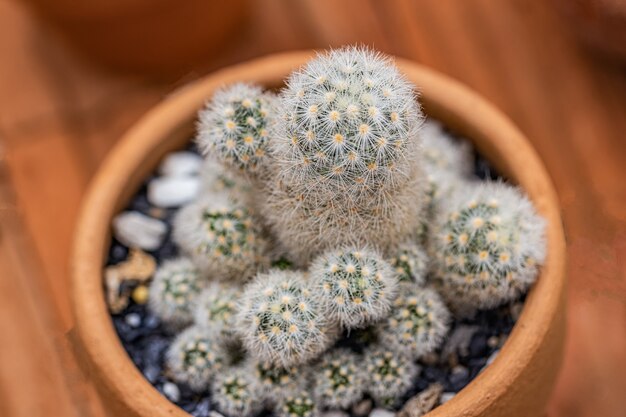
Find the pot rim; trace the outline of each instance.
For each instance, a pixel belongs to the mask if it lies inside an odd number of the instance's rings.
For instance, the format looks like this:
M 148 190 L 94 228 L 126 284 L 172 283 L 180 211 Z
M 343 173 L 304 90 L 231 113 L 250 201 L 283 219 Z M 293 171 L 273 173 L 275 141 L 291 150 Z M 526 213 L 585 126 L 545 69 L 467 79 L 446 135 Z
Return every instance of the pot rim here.
M 77 224 L 71 261 L 73 310 L 75 322 L 72 337 L 82 366 L 88 375 L 102 383 L 111 394 L 127 408 L 138 415 L 160 417 L 190 417 L 187 413 L 164 397 L 144 377 L 125 351 L 113 325 L 105 299 L 103 284 L 103 270 L 109 245 L 111 220 L 134 193 L 136 186 L 128 186 L 129 182 L 139 183 L 156 164 L 170 143 L 164 139 L 189 128 L 189 120 L 195 120 L 197 111 L 216 88 L 236 81 L 250 81 L 265 85 L 274 85 L 313 56 L 314 51 L 300 51 L 269 55 L 217 71 L 178 90 L 150 111 L 128 131 L 106 159 L 92 181 L 83 202 Z M 457 415 L 473 416 L 493 407 L 519 379 L 524 369 L 531 363 L 551 329 L 554 321 L 560 320 L 564 305 L 565 281 L 565 243 L 557 197 L 547 171 L 529 142 L 507 117 L 480 96 L 456 81 L 408 60 L 395 58 L 395 62 L 407 78 L 419 86 L 421 100 L 428 114 L 432 115 L 454 130 L 458 128 L 499 171 L 524 189 L 540 214 L 547 219 L 547 256 L 539 278 L 527 297 L 522 313 L 494 362 L 450 400 L 429 413 L 429 417 Z

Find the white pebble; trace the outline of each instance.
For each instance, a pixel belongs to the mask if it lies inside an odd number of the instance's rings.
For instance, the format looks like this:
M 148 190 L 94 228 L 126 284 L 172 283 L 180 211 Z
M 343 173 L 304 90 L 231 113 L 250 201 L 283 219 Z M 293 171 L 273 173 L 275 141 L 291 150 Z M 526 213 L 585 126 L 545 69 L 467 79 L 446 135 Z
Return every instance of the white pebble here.
M 352 406 L 351 410 L 352 414 L 358 417 L 363 417 L 368 416 L 373 407 L 373 403 L 371 399 L 363 399 L 357 403 Z
M 487 361 L 485 366 L 487 366 L 494 362 L 494 361 L 499 353 L 499 350 L 496 350 L 490 355 Z
M 139 326 L 141 323 L 141 318 L 138 314 L 134 313 L 131 313 L 125 316 L 125 322 L 130 326 L 135 328 Z
M 447 402 L 453 398 L 456 394 L 453 392 L 443 392 L 440 398 L 440 403 L 443 404 Z
M 171 382 L 167 382 L 163 384 L 162 390 L 164 395 L 169 399 L 174 402 L 175 402 L 179 401 L 180 397 L 180 391 L 177 385 Z
M 197 177 L 183 177 L 167 176 L 154 179 L 148 184 L 147 197 L 150 203 L 158 207 L 177 207 L 192 201 L 196 196 L 199 190 L 200 182 Z
M 379 408 L 374 408 L 376 409 L 373 409 L 369 416 L 370 417 L 395 417 L 396 414 L 388 410 L 383 409 Z
M 199 174 L 203 161 L 202 157 L 194 153 L 185 151 L 171 153 L 165 157 L 159 168 L 160 173 L 165 176 L 193 176 Z
M 112 222 L 114 234 L 115 238 L 125 245 L 131 247 L 136 247 L 147 250 L 155 250 L 160 247 L 167 230 L 167 225 L 163 222 L 136 211 L 128 211 L 120 214 L 115 217 Z
M 208 415 L 208 417 L 224 417 L 223 415 L 216 411 L 212 410 L 211 410 Z
M 349 417 L 349 414 L 342 411 L 336 410 L 332 410 L 334 411 L 328 411 L 321 414 L 320 417 Z

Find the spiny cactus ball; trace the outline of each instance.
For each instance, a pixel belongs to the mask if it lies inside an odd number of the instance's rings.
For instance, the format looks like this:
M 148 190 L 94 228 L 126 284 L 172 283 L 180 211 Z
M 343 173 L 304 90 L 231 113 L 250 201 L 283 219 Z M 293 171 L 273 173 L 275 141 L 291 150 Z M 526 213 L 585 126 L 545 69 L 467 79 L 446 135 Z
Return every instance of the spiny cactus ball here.
M 164 322 L 176 328 L 183 327 L 191 322 L 193 318 L 193 311 L 198 294 L 207 284 L 206 278 L 201 275 L 199 271 L 188 258 L 179 258 L 166 261 L 157 269 L 149 289 L 149 308 Z
M 252 365 L 255 374 L 261 385 L 263 398 L 271 404 L 276 404 L 285 397 L 286 392 L 300 391 L 306 387 L 308 372 L 295 366 L 285 367 L 276 366 L 265 362 L 257 362 Z
M 312 396 L 309 392 L 303 390 L 289 395 L 284 398 L 276 408 L 276 413 L 278 417 L 319 417 L 319 410 Z
M 309 189 L 325 189 L 331 193 L 377 189 L 393 181 L 401 182 L 410 176 L 413 159 L 418 155 L 419 147 L 416 133 L 422 119 L 422 114 L 417 104 L 413 87 L 398 70 L 389 59 L 368 49 L 351 47 L 331 51 L 320 55 L 290 76 L 280 97 L 282 118 L 277 118 L 275 137 L 271 145 L 273 151 L 278 157 L 283 169 L 293 179 L 292 183 L 298 183 Z
M 263 406 L 261 398 L 261 388 L 257 379 L 244 367 L 232 367 L 225 371 L 216 375 L 211 385 L 212 389 L 213 399 L 218 410 L 227 416 L 232 417 L 250 417 L 256 415 L 262 410 Z
M 234 204 L 222 195 L 214 195 L 200 201 L 192 203 L 184 207 L 178 212 L 174 221 L 173 237 L 175 242 L 188 253 L 196 265 L 212 278 L 222 280 L 237 280 L 241 282 L 252 276 L 267 263 L 265 256 L 267 243 L 260 234 L 260 226 L 245 207 Z
M 326 252 L 315 260 L 311 266 L 310 272 L 314 296 L 322 308 L 324 316 L 346 328 L 361 327 L 366 324 L 384 317 L 389 310 L 394 295 L 397 282 L 393 269 L 378 253 L 365 248 L 346 247 L 340 250 Z
M 239 204 L 247 204 L 251 200 L 252 184 L 250 180 L 246 177 L 226 168 L 223 164 L 208 156 L 201 168 L 200 177 L 200 195 L 224 194 L 232 201 Z
M 441 171 L 450 173 L 462 177 L 467 178 L 471 177 L 473 173 L 474 159 L 470 143 L 466 141 L 458 141 L 453 139 L 451 135 L 445 132 L 441 123 L 432 119 L 427 119 L 419 131 L 423 146 L 424 163 L 430 168 L 426 171 Z
M 209 381 L 222 370 L 228 361 L 228 355 L 218 334 L 207 328 L 196 326 L 192 326 L 178 335 L 168 350 L 166 356 L 167 367 L 176 381 L 187 384 L 193 391 L 202 392 L 208 389 Z
M 389 258 L 389 262 L 394 269 L 399 282 L 412 282 L 420 286 L 425 283 L 428 266 L 428 258 L 424 250 L 421 246 L 413 242 L 404 242 L 397 250 L 393 257 Z
M 545 258 L 544 221 L 536 212 L 530 201 L 517 189 L 500 182 L 474 184 L 457 193 L 438 217 L 435 226 L 435 234 L 432 240 L 436 277 L 443 282 L 442 288 L 449 289 L 442 295 L 454 301 L 480 308 L 492 308 L 516 297 L 535 281 L 539 266 Z
M 273 98 L 270 94 L 264 93 L 260 87 L 242 83 L 238 83 L 218 91 L 204 109 L 199 112 L 198 134 L 197 141 L 199 146 L 205 155 L 213 155 L 226 164 L 244 172 L 255 172 L 261 164 L 265 161 L 268 141 L 268 119 L 272 115 L 271 104 Z
M 323 356 L 321 362 L 314 367 L 313 374 L 314 391 L 313 392 L 317 404 L 323 408 L 337 409 L 338 408 L 348 408 L 362 397 L 365 387 L 366 374 L 361 366 L 361 359 L 359 355 L 347 349 L 337 349 Z
M 383 327 L 379 335 L 382 344 L 390 349 L 408 356 L 413 359 L 417 359 L 439 347 L 449 330 L 450 314 L 446 306 L 440 297 L 434 290 L 427 288 L 420 288 L 411 283 L 406 283 L 400 286 L 398 297 L 394 301 L 390 316 L 383 323 Z
M 258 360 L 280 366 L 287 367 L 305 362 L 319 355 L 329 344 L 328 326 L 325 318 L 321 313 L 319 306 L 306 285 L 306 278 L 303 273 L 291 271 L 274 270 L 258 275 L 254 281 L 246 286 L 241 297 L 241 304 L 237 316 L 237 329 L 249 354 Z
M 372 346 L 364 351 L 364 358 L 366 370 L 369 377 L 367 391 L 380 407 L 393 408 L 412 385 L 414 380 L 420 372 L 420 368 L 406 356 L 395 353 L 381 346 Z
M 234 318 L 239 297 L 241 292 L 239 288 L 218 282 L 212 282 L 198 295 L 194 312 L 194 316 L 195 324 L 204 327 L 209 327 L 217 331 L 221 332 L 222 336 L 229 339 L 234 337 Z

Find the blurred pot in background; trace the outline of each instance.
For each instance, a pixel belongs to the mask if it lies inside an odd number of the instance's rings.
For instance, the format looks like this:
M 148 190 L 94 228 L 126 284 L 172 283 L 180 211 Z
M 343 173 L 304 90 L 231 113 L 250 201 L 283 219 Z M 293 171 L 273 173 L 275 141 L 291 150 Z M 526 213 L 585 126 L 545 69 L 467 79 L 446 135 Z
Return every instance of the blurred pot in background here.
M 575 34 L 588 45 L 605 53 L 618 58 L 626 63 L 626 0 L 553 0 L 557 7 L 567 20 Z
M 205 62 L 228 45 L 231 37 L 236 36 L 247 16 L 248 0 L 91 0 L 87 1 L 65 0 L 24 0 L 44 21 L 48 23 L 75 49 L 88 59 L 111 69 L 160 76 L 177 75 Z

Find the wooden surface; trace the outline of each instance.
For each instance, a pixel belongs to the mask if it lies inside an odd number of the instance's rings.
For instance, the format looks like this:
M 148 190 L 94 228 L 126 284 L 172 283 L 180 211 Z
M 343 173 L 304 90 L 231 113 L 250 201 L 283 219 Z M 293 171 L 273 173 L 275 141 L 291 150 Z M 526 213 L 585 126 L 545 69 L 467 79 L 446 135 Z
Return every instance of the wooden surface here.
M 254 18 L 225 52 L 203 68 L 178 80 L 157 83 L 144 78 L 110 74 L 78 59 L 12 1 L 0 1 L 0 416 L 103 416 L 101 404 L 86 376 L 80 372 L 66 336 L 72 324 L 68 300 L 67 262 L 73 224 L 82 193 L 103 157 L 128 126 L 170 91 L 209 70 L 270 52 L 359 42 L 424 63 L 471 86 L 503 110 L 533 142 L 553 178 L 560 198 L 569 246 L 569 335 L 563 370 L 547 414 L 551 417 L 626 417 L 626 199 L 626 71 L 579 48 L 547 0 L 392 0 L 345 0 L 340 3 L 330 0 L 262 0 L 255 3 Z

